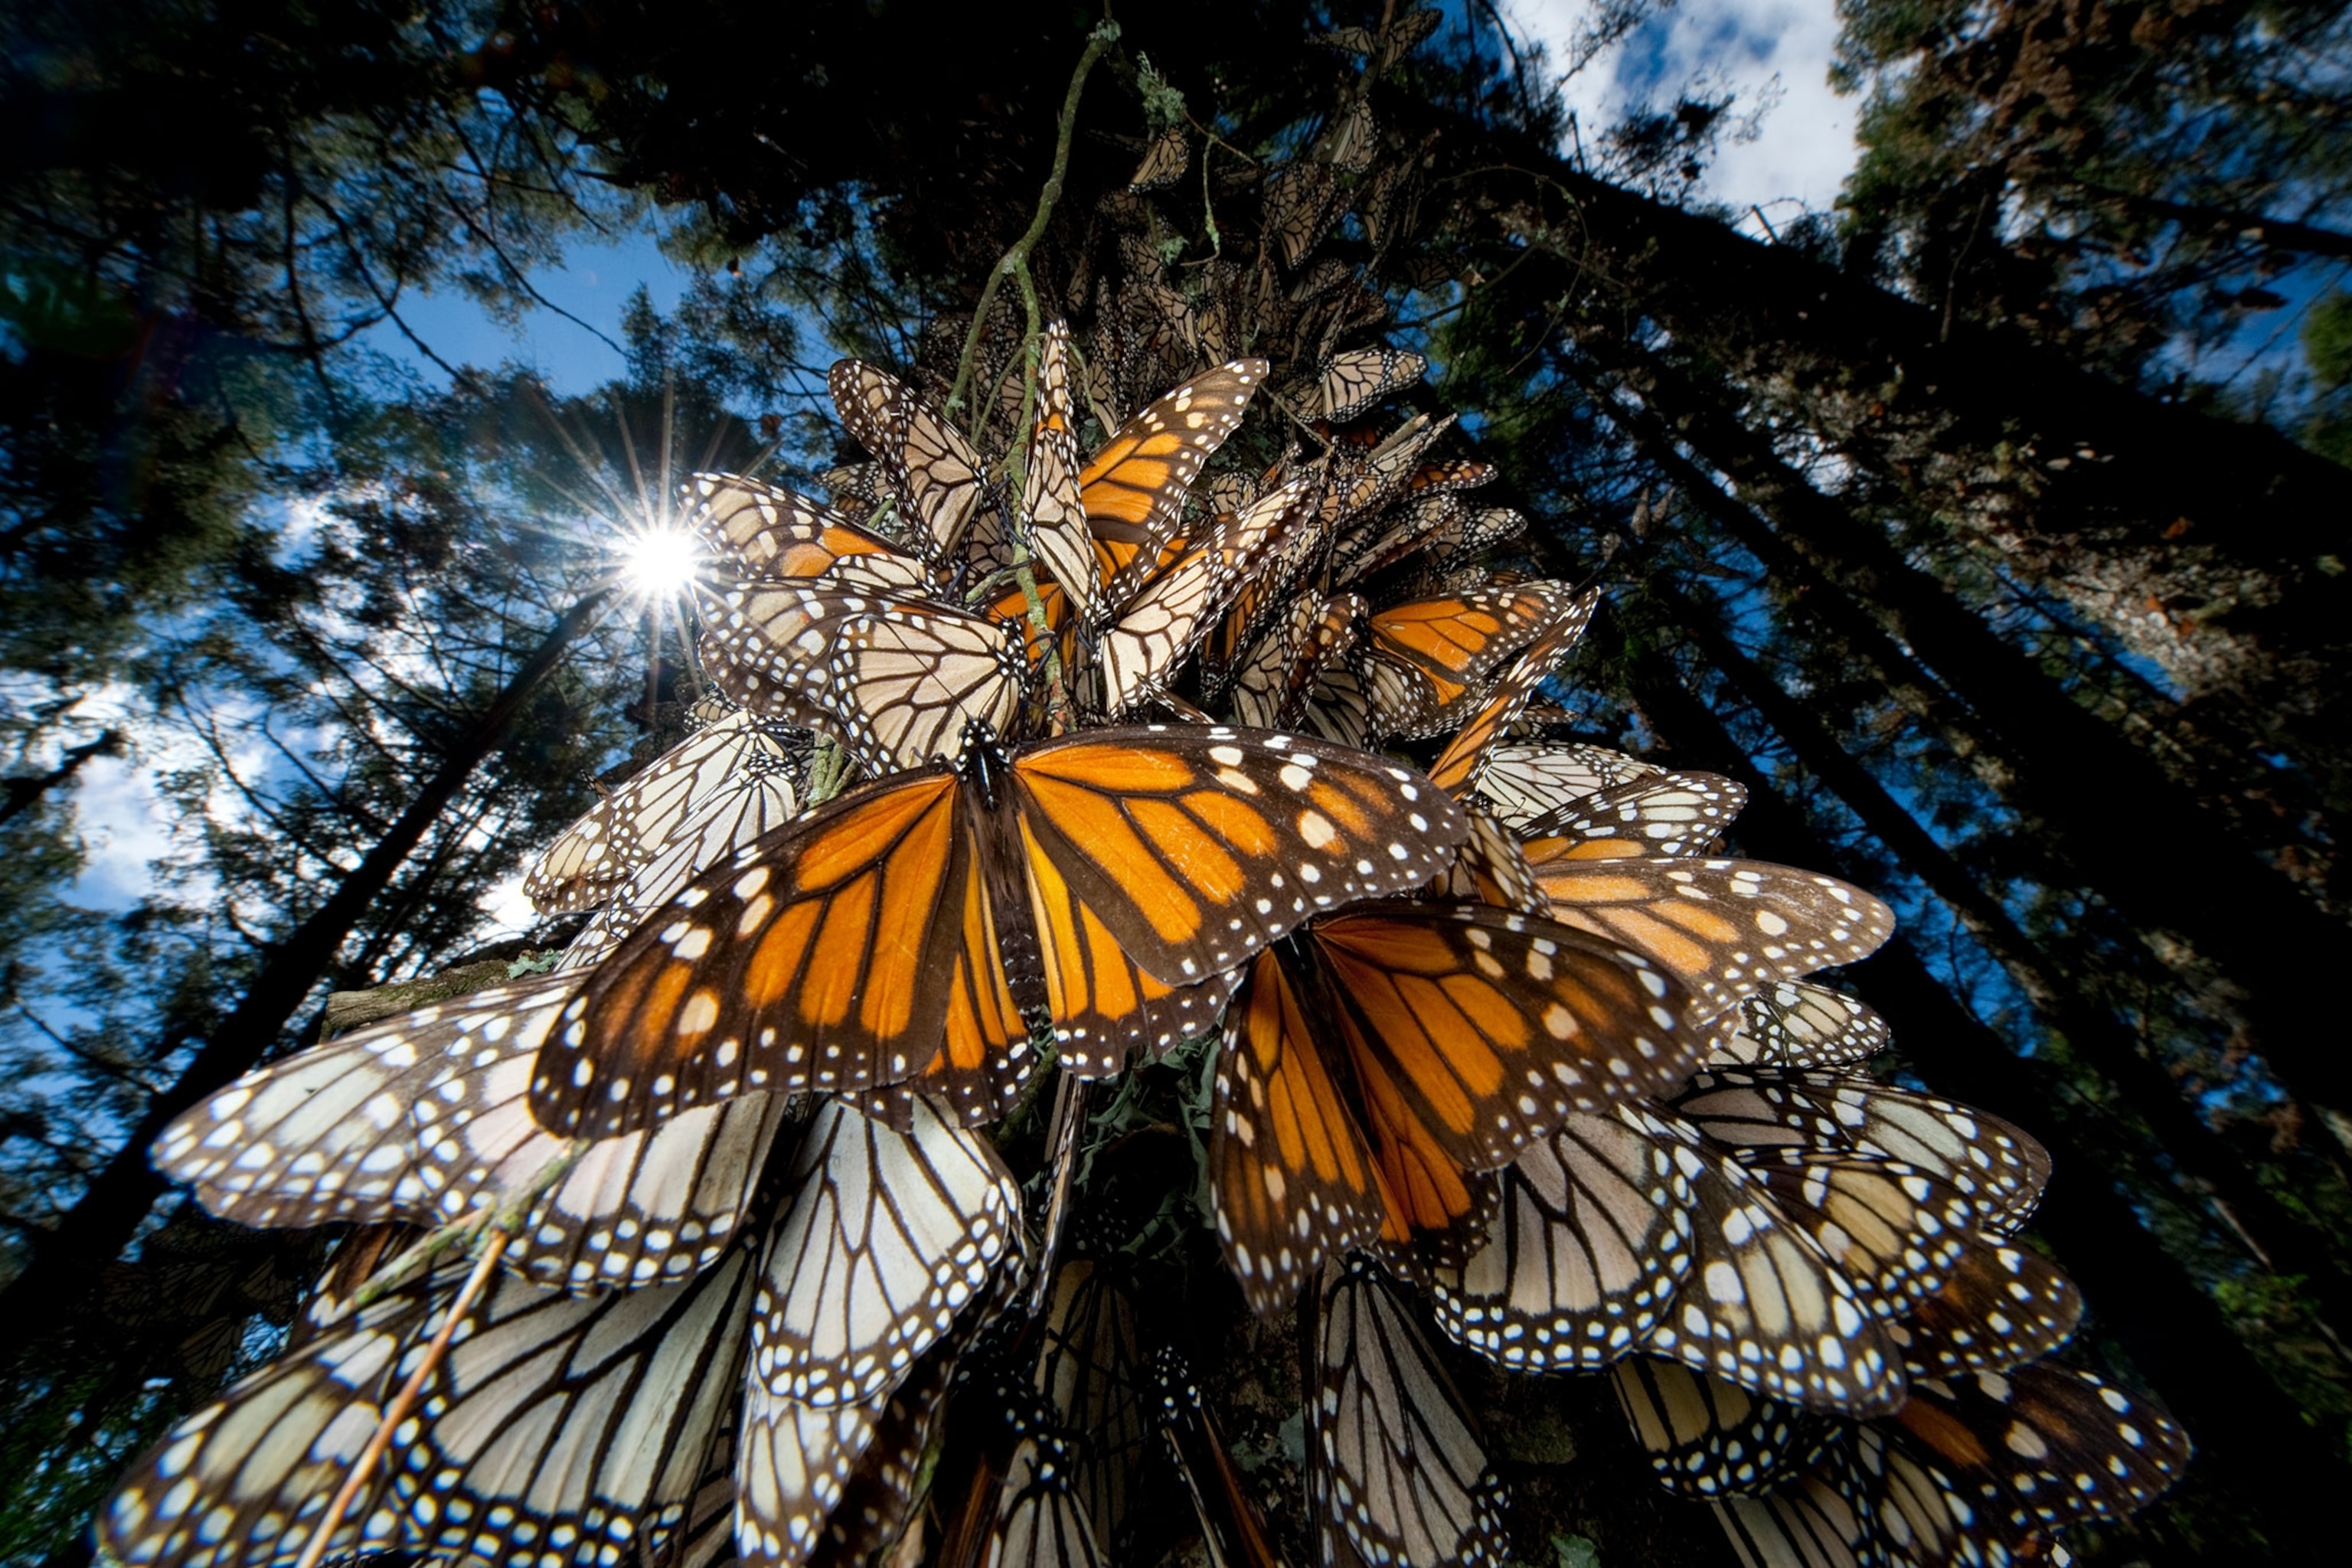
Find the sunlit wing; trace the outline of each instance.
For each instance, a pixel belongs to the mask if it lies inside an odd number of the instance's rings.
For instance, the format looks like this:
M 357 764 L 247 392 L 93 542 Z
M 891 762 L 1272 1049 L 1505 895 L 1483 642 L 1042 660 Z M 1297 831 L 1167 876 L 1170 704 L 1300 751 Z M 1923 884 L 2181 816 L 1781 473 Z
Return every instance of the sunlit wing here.
M 1186 498 L 1204 462 L 1238 426 L 1268 367 L 1263 360 L 1240 360 L 1209 372 L 1177 387 L 1127 421 L 1077 474 L 1082 501 L 1094 539 L 1104 593 L 1099 602 L 1107 613 L 1119 612 L 1155 567 L 1160 548 L 1178 529 Z
M 1599 603 L 1598 589 L 1591 589 L 1555 605 L 1544 620 L 1535 638 L 1526 646 L 1481 705 L 1433 764 L 1432 780 L 1457 795 L 1467 798 L 1475 789 L 1491 749 L 1531 702 L 1555 666 L 1579 642 Z
M 982 463 L 963 437 L 929 403 L 879 367 L 849 359 L 834 365 L 828 380 L 836 409 L 852 436 L 876 458 L 893 489 L 904 519 L 927 561 L 942 563 L 955 546 L 981 496 Z
M 1717 1047 L 1734 1064 L 1820 1068 L 1857 1065 L 1886 1048 L 1891 1034 L 1884 1019 L 1862 1002 L 1819 984 L 1800 981 L 1785 981 L 1762 990 L 1742 1003 L 1740 1028 Z
M 738 579 L 766 580 L 824 579 L 843 586 L 897 593 L 921 593 L 928 582 L 922 563 L 901 552 L 894 543 L 797 493 L 738 475 L 698 474 L 688 484 L 688 525 L 723 569 Z
M 891 608 L 855 616 L 841 624 L 824 689 L 824 700 L 841 723 L 851 752 L 869 773 L 883 774 L 959 755 L 971 725 L 982 722 L 999 734 L 1015 729 L 1030 669 L 1022 632 L 987 616 L 924 609 L 914 613 Z
M 751 1373 L 772 1394 L 807 1405 L 862 1405 L 887 1393 L 986 1283 L 992 1267 L 1016 1241 L 1021 1200 L 1017 1184 L 985 1140 L 919 1109 L 911 1131 L 902 1133 L 834 1100 L 814 1117 L 785 1178 L 791 1195 L 768 1243 L 751 1319 Z
M 1745 804 L 1748 792 L 1737 782 L 1713 774 L 1691 772 L 1670 772 L 1643 776 L 1536 816 L 1523 826 L 1523 836 L 1531 841 L 1559 840 L 1561 859 L 1706 854 Z
M 1048 322 L 1041 346 L 1037 377 L 1037 409 L 1028 443 L 1023 499 L 1032 545 L 1051 578 L 1067 595 L 1081 619 L 1092 620 L 1103 584 L 1078 478 L 1080 469 L 1069 377 L 1069 333 L 1065 322 Z

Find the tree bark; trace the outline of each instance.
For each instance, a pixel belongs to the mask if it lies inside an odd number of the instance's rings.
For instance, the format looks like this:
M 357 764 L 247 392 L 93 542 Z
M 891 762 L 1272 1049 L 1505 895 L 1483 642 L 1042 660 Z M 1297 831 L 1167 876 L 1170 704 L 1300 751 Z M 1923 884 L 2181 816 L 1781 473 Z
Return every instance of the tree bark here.
M 213 1029 L 178 1079 L 154 1096 L 121 1147 L 89 1183 L 80 1197 L 52 1228 L 39 1235 L 27 1267 L 0 1292 L 0 1317 L 16 1326 L 10 1344 L 23 1346 L 79 1309 L 99 1268 L 123 1251 L 167 1184 L 148 1162 L 148 1147 L 173 1118 L 260 1063 L 314 988 L 361 918 L 486 758 L 499 743 L 534 689 L 553 671 L 564 648 L 591 624 L 610 591 L 599 590 L 573 605 L 449 751 L 441 766 L 401 816 L 319 908 L 271 951 L 237 1006 Z M 184 1036 L 164 1041 L 166 1051 L 178 1047 Z
M 2194 1285 L 2101 1173 L 2113 1168 L 2112 1156 L 2066 1126 L 2019 1110 L 2050 1102 L 2035 1066 L 2017 1057 L 1945 988 L 1906 937 L 1899 934 L 1856 970 L 1853 978 L 1895 1027 L 1901 1049 L 1936 1090 L 2020 1121 L 2051 1148 L 2056 1173 L 2035 1220 L 2096 1314 L 2199 1446 L 2199 1463 L 2225 1477 L 2233 1497 L 2260 1517 L 2275 1562 L 2316 1562 L 2334 1532 L 2334 1491 L 2352 1478 L 2326 1439 L 2255 1359 L 2212 1299 Z M 1746 851 L 1851 877 L 1864 870 L 1813 831 L 1668 663 L 1652 654 L 1637 660 L 1632 683 L 1649 720 L 1683 759 L 1738 777 L 1751 793 L 1736 834 Z

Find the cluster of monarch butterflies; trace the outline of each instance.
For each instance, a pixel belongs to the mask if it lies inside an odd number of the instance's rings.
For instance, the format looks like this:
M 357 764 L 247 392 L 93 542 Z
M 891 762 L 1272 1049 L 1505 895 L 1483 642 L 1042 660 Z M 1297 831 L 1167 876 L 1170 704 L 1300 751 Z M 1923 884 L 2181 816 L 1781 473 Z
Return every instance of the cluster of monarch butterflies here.
M 1473 1370 L 1609 1375 L 1663 1486 L 1708 1505 L 1751 1564 L 1976 1564 L 2043 1554 L 2064 1524 L 2138 1507 L 2187 1461 L 2181 1434 L 2142 1401 L 2050 1360 L 2080 1315 L 2073 1287 L 2019 1237 L 2049 1172 L 2040 1146 L 2000 1119 L 1866 1076 L 1888 1030 L 1864 1005 L 1806 977 L 1866 957 L 1892 929 L 1882 904 L 1836 879 L 1722 855 L 1740 786 L 1550 734 L 1543 686 L 1577 646 L 1597 595 L 1481 564 L 1525 520 L 1469 500 L 1492 472 L 1441 452 L 1446 423 L 1360 424 L 1421 378 L 1415 354 L 1330 346 L 1368 321 L 1367 291 L 1311 253 L 1347 205 L 1374 245 L 1410 226 L 1360 89 L 1268 190 L 1258 284 L 1221 260 L 1178 288 L 1151 247 L 1124 243 L 1124 279 L 1074 278 L 1071 299 L 1098 301 L 1089 348 L 1049 322 L 1005 396 L 1006 351 L 983 357 L 982 431 L 1027 412 L 993 458 L 922 391 L 856 361 L 835 368 L 835 407 L 867 458 L 825 475 L 828 502 L 732 474 L 692 482 L 705 696 L 686 741 L 611 793 L 530 868 L 525 889 L 542 911 L 589 914 L 553 971 L 352 1032 L 238 1082 L 172 1125 L 152 1158 L 216 1215 L 248 1225 L 353 1226 L 283 1355 L 184 1421 L 128 1476 L 97 1526 L 107 1553 L 136 1568 L 287 1567 L 391 1552 L 488 1564 L 1108 1564 L 1193 1537 L 1218 1564 L 1496 1564 L 1511 1561 L 1510 1498 L 1480 1434 Z M 1252 1333 L 1295 1312 L 1299 1357 L 1290 1419 L 1222 1399 L 1235 1291 Z M 1244 299 L 1276 300 L 1303 378 L 1229 353 Z M 1390 70 L 1435 16 L 1412 12 L 1331 45 Z M 1150 145 L 1128 203 L 1178 185 L 1192 150 L 1172 131 Z M 440 1243 L 472 1227 L 500 1238 L 488 1274 Z M 1304 1532 L 1265 1508 L 1274 1478 L 1301 1487 Z

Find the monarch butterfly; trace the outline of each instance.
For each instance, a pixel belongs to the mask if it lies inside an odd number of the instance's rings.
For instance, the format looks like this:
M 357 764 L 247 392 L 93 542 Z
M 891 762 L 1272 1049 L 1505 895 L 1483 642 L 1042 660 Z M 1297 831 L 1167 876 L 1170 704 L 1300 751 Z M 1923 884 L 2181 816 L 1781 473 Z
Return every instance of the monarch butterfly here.
M 854 359 L 835 363 L 828 376 L 833 401 L 851 436 L 875 458 L 917 552 L 939 574 L 973 513 L 985 483 L 982 462 L 961 434 L 924 399 L 880 368 Z
M 1367 71 L 1368 79 L 1376 79 L 1388 74 L 1444 19 L 1443 12 L 1433 7 L 1417 7 L 1395 16 L 1380 32 Z
M 1780 981 L 1742 1002 L 1740 1027 L 1720 1048 L 1732 1064 L 1822 1068 L 1856 1065 L 1885 1048 L 1891 1036 L 1885 1021 L 1862 1002 L 1820 985 L 1801 981 Z
M 177 1118 L 156 1141 L 151 1155 L 159 1172 L 192 1185 L 205 1208 L 222 1217 L 263 1227 L 401 1219 L 430 1226 L 493 1208 L 566 1152 L 562 1142 L 541 1131 L 521 1104 L 534 1056 L 580 982 L 565 976 L 491 988 L 362 1029 L 251 1074 Z M 712 1263 L 741 1221 L 782 1121 L 782 1100 L 755 1095 L 591 1146 L 529 1212 L 501 1260 L 540 1283 L 574 1288 L 674 1280 Z
M 798 814 L 798 800 L 784 767 L 757 756 L 681 820 L 654 856 L 632 872 L 582 929 L 557 961 L 554 970 L 562 973 L 591 967 L 608 954 L 653 910 L 667 904 L 701 871 L 756 838 L 784 825 Z
M 2035 1207 L 2052 1168 L 2046 1150 L 2021 1129 L 1990 1113 L 1916 1091 L 1832 1073 L 1788 1068 L 1713 1069 L 1699 1073 L 1672 1101 L 1677 1112 L 1702 1127 L 1712 1140 L 1761 1158 L 1781 1158 L 1788 1152 L 1816 1149 L 1898 1160 L 1952 1184 L 1978 1205 L 1979 1219 L 2006 1232 L 2021 1226 Z
M 1467 1407 L 1401 1298 L 1369 1263 L 1357 1257 L 1319 1294 L 1307 1403 L 1308 1495 L 1325 1563 L 1500 1568 L 1508 1556 L 1502 1523 L 1506 1489 L 1487 1461 Z
M 1553 584 L 1531 584 L 1517 588 L 1476 591 L 1458 596 L 1398 605 L 1375 613 L 1369 622 L 1368 677 L 1376 722 L 1383 731 L 1411 740 L 1451 729 L 1508 661 L 1536 637 L 1556 609 L 1559 591 Z
M 1474 791 L 1490 749 L 1531 701 L 1554 667 L 1581 637 L 1600 601 L 1596 587 L 1552 605 L 1530 641 L 1433 764 L 1432 780 L 1459 797 Z M 1447 705 L 1441 704 L 1432 716 L 1447 712 Z
M 1330 479 L 1323 501 L 1324 519 L 1335 530 L 1345 531 L 1388 504 L 1421 471 L 1423 456 L 1455 425 L 1453 415 L 1437 420 L 1418 414 L 1358 457 L 1343 431 L 1331 454 Z
M 1528 915 L 1547 917 L 1549 905 L 1516 838 L 1497 820 L 1474 808 L 1468 811 L 1472 832 L 1458 850 L 1450 871 L 1430 889 L 1437 898 L 1486 904 Z
M 1223 996 L 1194 993 L 1310 913 L 1353 899 L 1398 892 L 1426 880 L 1467 828 L 1460 812 L 1409 770 L 1302 739 L 1213 728 L 1147 727 L 1089 731 L 1008 752 L 978 731 L 953 769 L 936 767 L 857 790 L 714 866 L 597 969 L 540 1057 L 530 1103 L 548 1128 L 609 1134 L 746 1089 L 853 1089 L 919 1081 L 967 1107 L 997 1103 L 1025 1068 L 1032 1022 L 1052 1027 L 1075 1071 L 1108 1073 L 1139 1044 L 1164 1047 L 1199 1030 Z
M 1689 986 L 1697 998 L 1696 1016 L 1712 1019 L 1770 984 L 1867 956 L 1893 931 L 1893 914 L 1876 898 L 1834 879 L 1749 860 L 1664 857 L 1587 860 L 1551 855 L 1562 840 L 1528 844 L 1527 857 L 1558 921 L 1643 952 Z
M 1159 1430 L 1199 1520 L 1213 1568 L 1284 1568 L 1242 1474 L 1223 1440 L 1181 1355 L 1171 1347 L 1162 1347 L 1152 1356 L 1151 1375 L 1159 1407 Z
M 1127 1514 L 1149 1435 L 1142 1376 L 1144 1363 L 1132 1299 L 1106 1262 L 1075 1257 L 1057 1269 L 1041 1321 L 1042 1341 L 1031 1377 L 1034 1389 L 1052 1407 L 1058 1425 L 1074 1436 L 1068 1481 L 1095 1542 L 1112 1543 Z
M 1209 1163 L 1213 1215 L 1229 1264 L 1255 1310 L 1280 1307 L 1323 1258 L 1384 1240 L 1394 1247 L 1460 1226 L 1475 1208 L 1469 1173 L 1496 1168 L 1570 1116 L 1681 1082 L 1698 1051 L 1681 1026 L 1682 994 L 1643 959 L 1544 922 L 1486 906 L 1396 905 L 1321 917 L 1287 942 L 1259 954 L 1227 1015 L 1212 1110 Z
M 705 726 L 638 772 L 562 833 L 526 874 L 522 890 L 542 914 L 588 910 L 608 900 L 619 885 L 660 849 L 693 810 L 721 791 L 781 784 L 787 801 L 790 797 L 788 758 L 781 737 L 750 713 L 737 710 Z
M 2067 1342 L 2079 1321 L 2084 1304 L 2078 1290 L 2059 1269 L 2028 1247 L 1995 1237 L 1973 1239 L 1937 1291 L 1916 1301 L 1888 1328 L 1912 1378 L 1943 1378 L 1971 1372 L 1998 1373 L 2042 1358 Z
M 1362 173 L 1370 167 L 1377 148 L 1377 124 L 1369 102 L 1359 96 L 1342 112 L 1318 147 L 1318 155 L 1340 171 L 1353 174 Z
M 1335 550 L 1330 575 L 1335 583 L 1350 584 L 1368 578 L 1419 551 L 1436 538 L 1462 509 L 1460 501 L 1450 494 L 1441 493 L 1416 498 L 1402 507 L 1379 513 L 1341 538 Z
M 911 1128 L 903 1133 L 835 1100 L 819 1108 L 797 1148 L 785 1180 L 792 1196 L 773 1227 L 762 1261 L 750 1332 L 753 1379 L 778 1397 L 813 1405 L 866 1403 L 889 1391 L 986 1283 L 997 1262 L 1015 1242 L 1020 1202 L 1018 1184 L 984 1141 L 949 1123 L 918 1098 L 910 1105 Z
M 1704 854 L 1744 805 L 1748 792 L 1738 783 L 1711 773 L 1673 772 L 1645 775 L 1538 815 L 1524 825 L 1523 833 L 1529 840 L 1561 839 L 1556 853 L 1559 858 L 1599 858 Z
M 1246 727 L 1273 729 L 1296 725 L 1327 669 L 1349 655 L 1358 639 L 1366 608 L 1363 599 L 1350 593 L 1328 597 L 1310 591 L 1298 596 L 1287 622 L 1274 627 L 1254 647 L 1234 675 L 1232 707 L 1236 720 Z
M 1943 1284 L 1969 1245 L 1975 1230 L 1975 1205 L 1953 1184 L 1897 1161 L 1809 1150 L 1784 1159 L 1754 1163 L 1748 1169 L 1790 1220 L 1802 1229 L 1816 1247 L 1855 1288 L 1862 1303 L 1885 1321 L 1898 1318 Z
M 1128 184 L 1129 190 L 1140 193 L 1160 189 L 1171 184 L 1181 177 L 1190 163 L 1190 142 L 1181 127 L 1171 126 L 1153 139 Z
M 750 1247 L 737 1244 L 719 1263 L 686 1283 L 593 1296 L 547 1290 L 502 1275 L 477 1303 L 425 1383 L 415 1413 L 329 1544 L 339 1552 L 401 1548 L 508 1562 L 560 1542 L 562 1561 L 593 1563 L 608 1552 L 661 1552 L 689 1528 L 740 1390 L 740 1351 L 751 1294 Z M 116 1560 L 141 1564 L 292 1563 L 382 1416 L 383 1404 L 420 1363 L 469 1266 L 460 1261 L 362 1310 L 181 1423 L 131 1472 L 100 1519 L 100 1538 Z
M 1313 416 L 1339 424 L 1354 418 L 1381 400 L 1417 384 L 1427 372 L 1427 360 L 1412 352 L 1382 347 L 1345 352 L 1332 355 L 1321 364 L 1312 403 Z M 1332 278 L 1320 263 L 1302 286 L 1318 277 Z M 1335 280 L 1345 279 L 1345 269 L 1337 265 Z
M 1701 1499 L 1762 1493 L 1792 1483 L 1832 1437 L 1829 1421 L 1672 1363 L 1635 1355 L 1620 1362 L 1611 1371 L 1612 1387 L 1636 1438 L 1663 1486 L 1681 1495 Z
M 1184 502 L 1204 463 L 1238 426 L 1268 368 L 1264 360 L 1234 361 L 1193 378 L 1171 391 L 1121 426 L 1077 472 L 1077 489 L 1087 523 L 1095 538 L 1101 590 L 1096 619 L 1129 601 L 1156 569 L 1163 550 L 1181 522 Z
M 694 475 L 684 489 L 690 504 L 687 524 L 715 557 L 737 578 L 768 580 L 827 579 L 841 585 L 883 592 L 922 593 L 930 584 L 921 562 L 902 552 L 892 542 L 796 493 L 741 476 L 707 473 Z
M 1264 197 L 1264 229 L 1278 247 L 1284 266 L 1295 269 L 1315 247 L 1336 215 L 1332 166 L 1318 160 L 1294 163 L 1268 180 Z
M 2081 1519 L 2121 1517 L 2139 1509 L 2170 1485 L 2191 1457 L 2188 1440 L 2166 1415 L 2089 1373 L 2039 1363 L 2004 1374 L 1981 1373 L 1916 1384 L 1910 1402 L 1889 1418 L 1839 1428 L 1793 1499 L 1731 1500 L 1718 1506 L 1718 1518 L 1745 1562 L 1856 1563 L 1891 1559 L 1926 1563 L 2009 1561 L 2032 1554 L 2028 1544 Z
M 992 1299 L 962 1313 L 952 1330 L 922 1355 L 883 1405 L 869 1447 L 844 1481 L 839 1497 L 808 1557 L 809 1568 L 859 1568 L 901 1540 L 914 1521 L 927 1459 L 940 1436 L 951 1392 L 970 1346 L 1011 1300 L 1019 1268 L 1006 1266 L 992 1275 Z

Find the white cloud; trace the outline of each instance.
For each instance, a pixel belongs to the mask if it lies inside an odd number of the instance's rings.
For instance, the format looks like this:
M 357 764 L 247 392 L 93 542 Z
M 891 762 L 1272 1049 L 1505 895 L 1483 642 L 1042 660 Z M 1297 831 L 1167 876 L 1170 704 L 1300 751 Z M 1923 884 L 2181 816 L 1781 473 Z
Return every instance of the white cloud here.
M 1737 115 L 1771 102 L 1755 140 L 1721 144 L 1702 184 L 1703 195 L 1741 208 L 1759 205 L 1776 225 L 1802 207 L 1827 211 L 1858 155 L 1853 130 L 1863 100 L 1833 93 L 1826 80 L 1840 28 L 1834 0 L 1679 0 L 1567 82 L 1564 95 L 1586 129 L 1608 125 L 1624 111 L 1648 101 L 1664 108 L 1694 78 L 1738 91 Z M 1520 35 L 1547 46 L 1557 68 L 1567 68 L 1570 38 L 1591 12 L 1590 0 L 1511 0 L 1507 9 Z M 1743 226 L 1757 229 L 1752 214 Z

